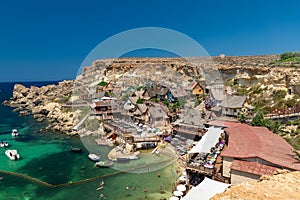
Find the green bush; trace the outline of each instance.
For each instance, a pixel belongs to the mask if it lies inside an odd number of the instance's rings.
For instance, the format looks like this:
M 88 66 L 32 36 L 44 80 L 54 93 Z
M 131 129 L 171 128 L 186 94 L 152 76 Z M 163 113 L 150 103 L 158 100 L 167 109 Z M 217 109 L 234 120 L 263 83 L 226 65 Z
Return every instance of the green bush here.
M 100 86 L 107 86 L 109 84 L 107 82 L 103 81 L 102 81 L 97 84 Z
M 252 126 L 260 126 L 269 127 L 270 125 L 270 121 L 266 119 L 265 120 L 262 112 L 258 112 L 252 120 Z
M 277 98 L 281 99 L 285 97 L 287 93 L 285 90 L 276 90 L 274 91 L 273 92 L 272 96 L 273 98 Z
M 278 61 L 283 62 L 287 62 L 300 63 L 300 52 L 286 52 L 280 55 L 280 60 Z
M 136 103 L 139 104 L 144 104 L 142 103 L 146 100 L 145 99 L 141 98 L 139 98 Z
M 284 61 L 291 58 L 295 57 L 295 56 L 293 52 L 286 52 L 280 55 L 280 60 L 283 61 Z
M 157 103 L 159 102 L 159 99 L 156 97 L 155 97 L 151 100 Z

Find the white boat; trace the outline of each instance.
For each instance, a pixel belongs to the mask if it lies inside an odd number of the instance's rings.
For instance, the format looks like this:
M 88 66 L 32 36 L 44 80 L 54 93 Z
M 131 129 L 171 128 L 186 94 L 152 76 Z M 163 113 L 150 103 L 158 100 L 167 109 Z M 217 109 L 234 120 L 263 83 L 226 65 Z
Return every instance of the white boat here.
M 1 139 L 0 146 L 1 147 L 8 147 L 8 143 L 6 139 L 2 140 Z
M 100 157 L 94 154 L 88 154 L 89 159 L 95 162 L 96 162 L 100 161 Z
M 130 160 L 134 160 L 138 159 L 138 157 L 134 155 L 130 156 L 128 156 L 129 161 Z
M 20 155 L 18 154 L 17 150 L 6 150 L 5 153 L 8 157 L 10 160 L 16 160 L 20 159 Z
M 16 130 L 18 129 L 13 129 L 11 134 L 12 134 L 13 137 L 15 137 L 19 135 L 18 131 Z
M 113 164 L 113 162 L 111 161 L 100 161 L 98 162 L 97 163 L 96 161 L 95 166 L 99 167 L 103 167 L 103 168 L 112 166 Z

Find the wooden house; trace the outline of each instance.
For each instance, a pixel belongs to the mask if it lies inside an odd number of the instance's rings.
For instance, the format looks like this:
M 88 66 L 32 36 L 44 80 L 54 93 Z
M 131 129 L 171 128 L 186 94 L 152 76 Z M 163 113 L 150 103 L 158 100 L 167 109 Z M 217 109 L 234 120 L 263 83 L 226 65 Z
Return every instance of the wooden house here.
M 200 85 L 201 84 L 197 82 L 193 82 L 191 83 L 190 83 L 186 89 L 188 91 L 192 94 L 199 96 L 199 95 L 203 95 L 205 93 L 204 88 Z
M 153 127 L 160 127 L 165 126 L 169 124 L 169 118 L 167 114 L 162 108 L 161 106 L 157 105 L 153 105 L 149 107 L 148 113 L 149 119 L 149 123 L 151 123 Z

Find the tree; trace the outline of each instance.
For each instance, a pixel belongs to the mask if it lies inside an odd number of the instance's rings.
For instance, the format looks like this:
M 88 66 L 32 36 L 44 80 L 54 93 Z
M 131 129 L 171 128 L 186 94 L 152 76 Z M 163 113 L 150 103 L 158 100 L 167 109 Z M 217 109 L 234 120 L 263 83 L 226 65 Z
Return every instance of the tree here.
M 269 120 L 264 119 L 263 113 L 259 111 L 252 120 L 252 126 L 260 126 L 269 127 L 270 122 L 269 121 Z
M 245 113 L 243 113 L 238 116 L 238 121 L 242 123 L 245 123 L 248 118 Z

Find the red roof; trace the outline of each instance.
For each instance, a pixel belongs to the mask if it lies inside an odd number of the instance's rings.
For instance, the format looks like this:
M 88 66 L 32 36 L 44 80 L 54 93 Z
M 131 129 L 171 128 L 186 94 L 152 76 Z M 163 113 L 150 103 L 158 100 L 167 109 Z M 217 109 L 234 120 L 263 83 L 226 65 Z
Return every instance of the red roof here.
M 107 101 L 103 101 L 99 102 L 94 102 L 94 106 L 97 107 L 104 107 L 111 106 L 111 104 Z
M 211 126 L 228 127 L 226 128 L 233 127 L 240 125 L 242 123 L 236 122 L 227 121 L 219 120 L 215 120 L 205 123 Z
M 271 175 L 276 171 L 280 168 L 278 168 L 262 164 L 255 162 L 251 162 L 238 160 L 234 160 L 230 168 L 239 171 L 246 172 L 251 174 L 262 175 Z
M 286 168 L 296 170 L 300 170 L 300 161 L 295 159 L 292 146 L 287 143 L 284 139 L 268 130 L 267 128 L 263 127 L 255 127 L 244 124 L 238 123 L 237 125 L 224 130 L 229 134 L 229 143 L 227 148 L 222 151 L 221 156 L 225 157 L 242 158 L 259 158 L 275 165 Z

